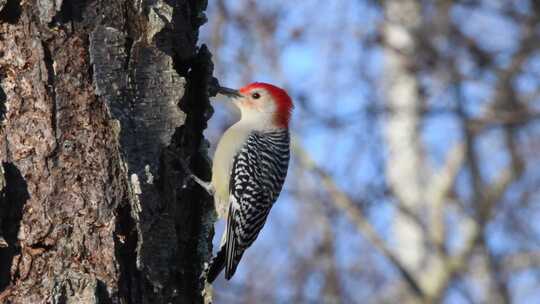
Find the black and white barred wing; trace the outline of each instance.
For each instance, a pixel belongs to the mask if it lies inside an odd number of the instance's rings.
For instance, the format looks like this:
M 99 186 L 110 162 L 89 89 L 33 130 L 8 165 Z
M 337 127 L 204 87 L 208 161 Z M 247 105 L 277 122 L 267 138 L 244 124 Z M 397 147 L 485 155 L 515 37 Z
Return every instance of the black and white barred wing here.
M 230 203 L 226 232 L 226 241 L 215 259 L 222 259 L 225 265 L 225 278 L 230 279 L 235 272 L 238 264 L 245 250 L 254 242 L 262 228 L 273 204 L 276 200 L 282 188 L 287 172 L 289 160 L 289 134 L 287 130 L 271 132 L 254 132 L 248 138 L 245 144 L 235 158 L 231 174 L 230 187 Z

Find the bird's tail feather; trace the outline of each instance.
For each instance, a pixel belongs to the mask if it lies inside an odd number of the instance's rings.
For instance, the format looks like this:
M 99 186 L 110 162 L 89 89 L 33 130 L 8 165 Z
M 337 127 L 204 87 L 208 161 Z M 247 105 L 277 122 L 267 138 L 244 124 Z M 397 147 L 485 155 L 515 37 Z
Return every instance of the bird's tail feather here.
M 211 261 L 207 271 L 207 281 L 208 283 L 212 283 L 225 267 L 226 255 L 226 251 L 225 246 L 222 246 L 215 257 Z

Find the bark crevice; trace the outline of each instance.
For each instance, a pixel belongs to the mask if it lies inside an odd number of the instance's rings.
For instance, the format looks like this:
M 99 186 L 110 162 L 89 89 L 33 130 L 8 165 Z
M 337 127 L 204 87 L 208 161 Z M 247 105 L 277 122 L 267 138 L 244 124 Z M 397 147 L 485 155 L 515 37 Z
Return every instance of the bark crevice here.
M 52 100 L 51 105 L 51 123 L 53 127 L 53 132 L 56 140 L 58 135 L 57 132 L 58 131 L 57 112 L 58 108 L 57 103 L 55 83 L 54 62 L 48 43 L 42 40 L 43 60 L 46 71 L 47 80 L 45 89 Z
M 119 293 L 123 298 L 127 299 L 127 303 L 136 303 L 131 299 L 141 299 L 142 297 L 136 282 L 140 282 L 142 277 L 140 272 L 137 268 L 137 253 L 138 236 L 136 224 L 132 215 L 131 204 L 126 201 L 119 205 L 116 211 L 117 216 L 115 232 L 115 255 L 118 261 L 119 269 L 119 285 L 118 287 Z
M 18 243 L 17 238 L 21 224 L 23 209 L 29 197 L 28 186 L 26 181 L 17 167 L 11 162 L 2 163 L 6 183 L 4 189 L 0 189 L 3 193 L 0 196 L 0 234 L 6 241 L 8 247 L 0 248 L 0 293 L 12 283 L 11 278 L 12 276 L 11 271 L 13 262 L 20 253 L 20 247 Z
M 7 0 L 2 8 L 1 6 L 0 9 L 0 22 L 6 22 L 11 24 L 15 24 L 18 22 L 22 12 L 20 2 L 20 0 Z
M 0 125 L 5 118 L 6 110 L 7 112 L 6 105 L 7 97 L 3 88 L 1 84 L 3 79 L 2 71 L 0 69 Z M 1 58 L 1 53 L 0 56 Z

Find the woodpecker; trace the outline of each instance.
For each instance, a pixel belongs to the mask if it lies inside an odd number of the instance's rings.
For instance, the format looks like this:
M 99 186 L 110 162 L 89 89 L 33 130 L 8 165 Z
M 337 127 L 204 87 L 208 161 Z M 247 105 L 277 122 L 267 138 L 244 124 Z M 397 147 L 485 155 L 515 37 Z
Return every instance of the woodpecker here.
M 254 242 L 265 223 L 271 208 L 277 199 L 286 177 L 290 155 L 290 138 L 288 126 L 293 106 L 292 100 L 284 90 L 271 84 L 256 82 L 237 90 L 219 87 L 218 92 L 231 98 L 232 102 L 241 111 L 241 118 L 224 133 L 217 146 L 213 160 L 213 173 L 211 183 L 206 183 L 195 177 L 195 181 L 213 194 L 218 216 L 227 220 L 226 226 L 218 253 L 211 261 L 206 273 L 208 282 L 212 283 L 225 267 L 225 277 L 228 281 L 233 276 L 245 250 Z

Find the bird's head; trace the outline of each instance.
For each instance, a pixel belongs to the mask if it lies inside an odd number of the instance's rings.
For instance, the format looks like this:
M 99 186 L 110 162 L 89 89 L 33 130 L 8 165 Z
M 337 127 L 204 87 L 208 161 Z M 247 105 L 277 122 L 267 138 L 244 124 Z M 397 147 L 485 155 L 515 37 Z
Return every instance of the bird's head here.
M 255 82 L 236 90 L 221 87 L 219 93 L 232 97 L 233 103 L 241 110 L 242 120 L 251 121 L 272 128 L 288 128 L 290 118 L 293 107 L 292 101 L 286 91 L 276 86 L 267 83 Z

